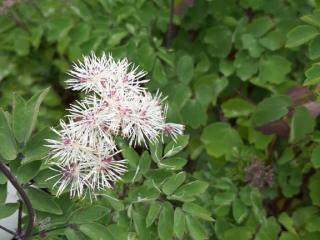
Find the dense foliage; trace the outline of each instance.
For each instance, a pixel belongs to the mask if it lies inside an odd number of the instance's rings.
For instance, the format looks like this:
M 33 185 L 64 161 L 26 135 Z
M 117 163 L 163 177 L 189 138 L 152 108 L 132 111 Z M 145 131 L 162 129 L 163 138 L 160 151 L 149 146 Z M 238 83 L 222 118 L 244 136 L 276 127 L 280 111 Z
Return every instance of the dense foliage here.
M 32 239 L 142 239 L 173 239 L 274 240 L 313 240 L 320 239 L 320 150 L 317 117 L 320 112 L 320 106 L 317 101 L 320 81 L 320 13 L 318 1 L 294 0 L 177 0 L 172 2 L 164 0 L 65 0 L 20 0 L 8 5 L 12 1 L 3 0 L 0 13 L 0 104 L 6 111 L 0 111 L 0 147 L 1 161 L 6 163 L 27 192 L 37 215 Z M 107 190 L 96 200 L 70 200 L 68 192 L 55 198 L 54 179 L 46 180 L 54 175 L 44 160 L 47 153 L 44 139 L 51 137 L 50 126 L 57 124 L 58 119 L 64 115 L 64 109 L 79 96 L 65 88 L 66 71 L 74 61 L 91 52 L 110 52 L 115 58 L 126 57 L 146 70 L 151 81 L 146 86 L 152 91 L 159 89 L 168 97 L 170 121 L 187 125 L 186 133 L 176 141 L 150 146 L 148 150 L 130 148 L 124 141 L 122 154 L 128 160 L 129 171 L 113 190 Z M 0 174 L 0 218 L 8 217 L 20 206 L 16 203 L 5 204 L 7 179 Z M 22 222 L 27 224 L 27 215 Z

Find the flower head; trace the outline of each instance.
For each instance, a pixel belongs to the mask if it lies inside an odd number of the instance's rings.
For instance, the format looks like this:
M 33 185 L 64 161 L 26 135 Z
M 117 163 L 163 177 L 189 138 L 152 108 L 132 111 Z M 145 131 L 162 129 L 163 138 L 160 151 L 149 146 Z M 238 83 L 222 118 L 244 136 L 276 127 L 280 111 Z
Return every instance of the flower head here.
M 74 64 L 73 70 L 69 71 L 69 74 L 72 78 L 66 81 L 68 88 L 78 91 L 79 90 L 88 92 L 93 91 L 99 94 L 112 96 L 121 91 L 139 91 L 143 89 L 140 85 L 148 81 L 148 80 L 143 79 L 146 73 L 128 62 L 126 58 L 117 61 L 110 55 L 103 54 L 100 58 L 98 57 L 92 52 L 90 56 L 83 56 L 83 62 L 79 61 L 78 64 Z
M 158 91 L 154 96 L 141 85 L 149 81 L 144 79 L 146 73 L 132 64 L 125 58 L 121 60 L 116 60 L 109 54 L 98 57 L 93 53 L 89 56 L 85 56 L 82 62 L 73 65 L 73 69 L 68 73 L 72 78 L 66 81 L 68 88 L 74 90 L 85 91 L 88 95 L 84 100 L 76 102 L 69 107 L 68 122 L 60 121 L 59 129 L 53 129 L 59 139 L 47 139 L 50 150 L 49 161 L 59 173 L 59 179 L 54 186 L 58 186 L 57 195 L 61 194 L 66 189 L 70 189 L 70 195 L 80 197 L 88 191 L 92 192 L 106 188 L 111 188 L 121 177 L 126 171 L 126 160 L 118 160 L 120 152 L 117 148 L 114 137 L 119 136 L 127 139 L 130 145 L 145 145 L 149 142 L 156 143 L 164 135 L 174 138 L 183 133 L 184 125 L 169 123 L 165 123 L 168 105 L 164 105 L 165 98 Z
M 85 178 L 90 184 L 90 188 L 99 190 L 106 188 L 112 188 L 113 183 L 121 179 L 121 175 L 126 172 L 126 160 L 117 160 L 113 158 L 116 153 L 111 154 L 107 154 L 99 155 L 101 154 L 96 155 L 94 159 L 93 159 L 85 164 L 90 170 L 88 174 L 87 174 Z
M 71 197 L 75 197 L 75 196 L 79 197 L 83 196 L 83 191 L 84 193 L 85 188 L 88 184 L 85 180 L 86 173 L 87 169 L 80 165 L 74 164 L 62 164 L 56 163 L 50 168 L 54 171 L 58 172 L 57 174 L 49 178 L 48 180 L 58 177 L 58 179 L 54 185 L 53 187 L 59 186 L 57 190 L 56 195 L 59 196 L 63 193 L 65 189 L 69 187 L 70 195 Z
M 245 173 L 246 173 L 245 177 L 245 181 L 251 185 L 256 187 L 260 189 L 264 189 L 272 186 L 273 182 L 273 169 L 271 165 L 265 165 L 262 161 L 256 160 L 255 160 L 245 169 Z

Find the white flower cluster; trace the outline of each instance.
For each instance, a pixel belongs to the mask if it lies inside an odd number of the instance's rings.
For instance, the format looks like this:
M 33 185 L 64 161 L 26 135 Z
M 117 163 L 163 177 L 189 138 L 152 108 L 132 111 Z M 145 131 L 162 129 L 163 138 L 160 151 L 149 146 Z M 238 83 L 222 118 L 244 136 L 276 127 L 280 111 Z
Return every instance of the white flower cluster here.
M 166 123 L 167 104 L 163 106 L 164 99 L 159 92 L 153 97 L 141 84 L 148 82 L 144 78 L 146 73 L 128 62 L 127 58 L 115 61 L 112 56 L 104 54 L 99 58 L 93 53 L 89 56 L 84 57 L 83 62 L 74 65 L 69 74 L 72 78 L 66 81 L 68 88 L 89 93 L 86 98 L 71 105 L 67 116 L 68 122 L 61 121 L 59 130 L 53 129 L 59 139 L 47 139 L 50 150 L 50 162 L 53 166 L 52 169 L 58 173 L 54 177 L 60 178 L 54 186 L 58 186 L 57 195 L 61 194 L 66 188 L 70 189 L 70 197 L 82 197 L 88 191 L 92 192 L 106 188 L 112 188 L 114 182 L 120 179 L 121 175 L 126 172 L 126 160 L 120 160 L 116 157 L 119 152 L 114 140 L 114 136 L 120 136 L 128 140 L 129 144 L 133 146 L 142 144 L 146 146 L 148 142 L 156 143 L 164 135 L 170 136 L 174 139 L 183 132 L 184 126 L 179 124 Z

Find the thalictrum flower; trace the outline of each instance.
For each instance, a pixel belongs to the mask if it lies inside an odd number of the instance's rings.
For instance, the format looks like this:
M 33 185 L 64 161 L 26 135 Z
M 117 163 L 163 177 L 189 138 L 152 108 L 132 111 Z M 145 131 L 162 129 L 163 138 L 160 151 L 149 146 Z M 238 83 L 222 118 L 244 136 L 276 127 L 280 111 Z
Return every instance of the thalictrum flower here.
M 69 187 L 71 197 L 80 197 L 88 192 L 94 195 L 94 191 L 112 187 L 116 181 L 120 180 L 122 175 L 126 172 L 126 160 L 118 160 L 120 151 L 117 150 L 114 138 L 118 136 L 128 139 L 129 145 L 143 145 L 147 146 L 149 142 L 156 143 L 165 135 L 174 138 L 183 133 L 184 126 L 179 124 L 165 123 L 168 106 L 164 104 L 165 99 L 158 91 L 154 96 L 146 90 L 143 84 L 149 80 L 144 79 L 146 72 L 128 62 L 126 58 L 116 61 L 111 55 L 103 54 L 99 58 L 93 53 L 89 56 L 85 56 L 82 62 L 73 65 L 73 69 L 69 71 L 70 79 L 66 81 L 68 89 L 83 91 L 89 95 L 83 100 L 76 102 L 69 107 L 68 123 L 61 120 L 59 130 L 53 129 L 59 139 L 49 139 L 47 145 L 50 149 L 49 161 L 59 173 L 59 179 L 54 186 L 58 186 L 57 196 Z

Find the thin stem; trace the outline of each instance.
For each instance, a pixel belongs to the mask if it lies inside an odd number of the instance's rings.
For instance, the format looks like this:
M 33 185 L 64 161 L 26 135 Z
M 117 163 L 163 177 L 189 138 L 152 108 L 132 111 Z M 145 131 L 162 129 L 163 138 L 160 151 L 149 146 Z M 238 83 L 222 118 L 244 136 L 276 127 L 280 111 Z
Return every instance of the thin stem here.
M 19 194 L 22 200 L 26 206 L 28 214 L 28 224 L 25 231 L 24 235 L 22 238 L 25 240 L 27 240 L 30 236 L 32 231 L 34 220 L 34 213 L 31 202 L 30 201 L 26 193 L 22 187 L 18 182 L 15 177 L 4 163 L 0 162 L 0 170 L 8 179 L 15 188 Z
M 169 19 L 168 28 L 166 34 L 166 47 L 169 48 L 171 47 L 173 34 L 173 20 L 174 12 L 175 0 L 170 0 L 170 8 Z
M 67 228 L 68 227 L 72 227 L 70 228 L 76 229 L 76 226 L 71 224 L 67 224 L 67 225 L 55 227 L 47 230 L 43 230 L 35 233 L 33 234 L 32 235 L 32 236 L 36 236 L 40 234 L 43 234 L 53 231 Z
M 19 200 L 19 204 L 18 217 L 18 227 L 17 231 L 18 235 L 20 235 L 22 230 L 22 202 L 23 201 Z
M 1 225 L 0 224 L 0 229 L 1 229 L 9 233 L 9 234 L 13 234 L 11 235 L 16 236 L 16 233 L 5 227 Z
M 33 5 L 33 6 L 40 15 L 41 17 L 45 17 L 43 13 L 42 12 L 42 11 L 38 5 L 37 6 L 37 2 L 36 4 L 33 0 L 29 0 L 30 4 Z
M 31 34 L 31 33 L 27 25 L 22 21 L 20 19 L 16 13 L 11 9 L 10 9 L 8 13 L 9 13 L 9 15 L 16 25 L 16 26 L 20 27 L 28 33 Z

